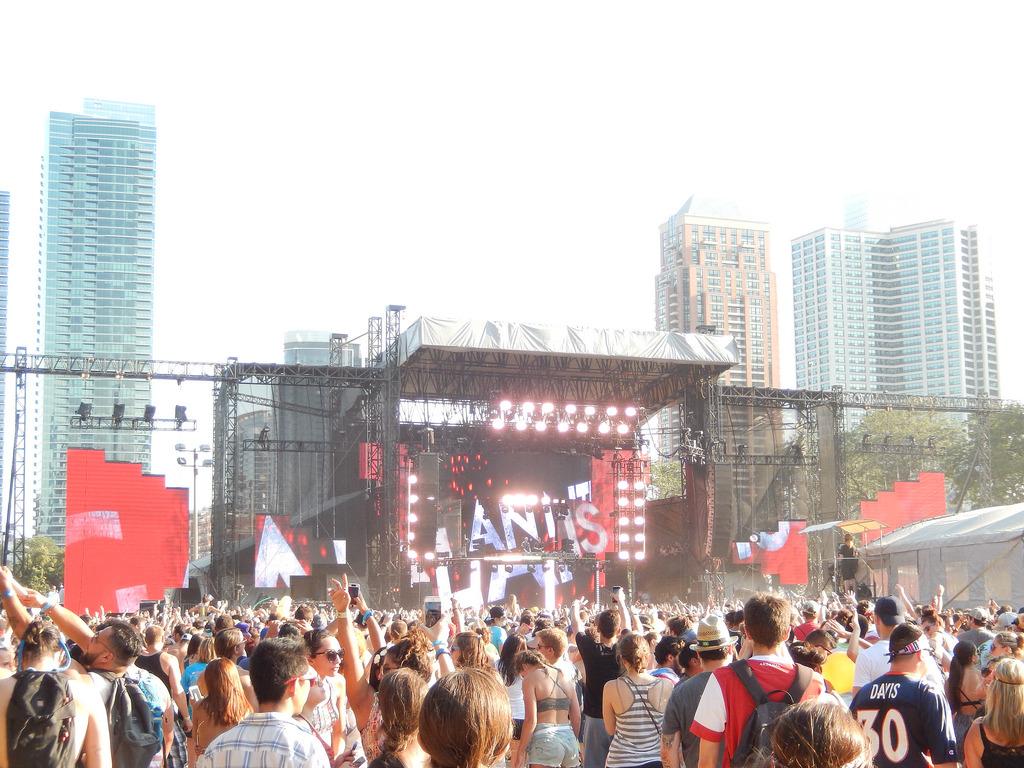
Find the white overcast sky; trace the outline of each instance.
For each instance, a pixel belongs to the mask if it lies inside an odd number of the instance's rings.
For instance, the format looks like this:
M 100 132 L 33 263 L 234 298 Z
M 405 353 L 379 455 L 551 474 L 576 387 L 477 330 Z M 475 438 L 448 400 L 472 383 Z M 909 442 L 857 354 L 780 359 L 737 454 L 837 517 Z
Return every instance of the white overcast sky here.
M 694 192 L 735 198 L 749 215 L 773 225 L 772 259 L 779 280 L 784 384 L 794 383 L 788 239 L 822 225 L 840 225 L 844 194 L 866 190 L 895 224 L 947 216 L 978 224 L 997 279 L 1003 395 L 1024 399 L 1024 367 L 1012 341 L 1024 321 L 1024 306 L 1011 286 L 1022 284 L 1022 202 L 1021 6 L 1016 3 L 607 3 L 603 2 L 173 3 L 8 3 L 0 29 L 0 188 L 12 192 L 10 348 L 32 342 L 39 205 L 39 162 L 49 110 L 79 111 L 84 97 L 144 102 L 157 107 L 157 264 L 155 357 L 180 360 L 279 359 L 286 329 L 314 328 L 358 334 L 387 303 L 406 304 L 409 320 L 424 314 L 652 328 L 659 225 Z M 163 410 L 183 401 L 208 435 L 210 388 L 169 386 L 156 395 Z M 173 436 L 154 442 L 154 467 L 179 485 L 192 481 L 174 467 Z

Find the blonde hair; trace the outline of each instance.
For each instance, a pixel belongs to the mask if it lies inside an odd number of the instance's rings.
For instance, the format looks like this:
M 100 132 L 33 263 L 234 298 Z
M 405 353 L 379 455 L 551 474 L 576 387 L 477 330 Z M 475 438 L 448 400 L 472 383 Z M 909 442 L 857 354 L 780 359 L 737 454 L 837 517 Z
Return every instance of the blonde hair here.
M 1003 658 L 994 666 L 993 677 L 986 698 L 986 713 L 983 719 L 983 724 L 1011 746 L 1024 745 L 1024 662 L 1014 658 Z
M 511 743 L 512 723 L 509 698 L 505 687 L 494 673 L 475 668 L 458 670 L 438 680 L 425 696 L 419 715 L 419 742 L 431 759 L 433 768 L 475 768 L 492 765 L 505 755 Z
M 214 638 L 204 638 L 200 643 L 194 661 L 201 662 L 211 662 L 216 658 Z

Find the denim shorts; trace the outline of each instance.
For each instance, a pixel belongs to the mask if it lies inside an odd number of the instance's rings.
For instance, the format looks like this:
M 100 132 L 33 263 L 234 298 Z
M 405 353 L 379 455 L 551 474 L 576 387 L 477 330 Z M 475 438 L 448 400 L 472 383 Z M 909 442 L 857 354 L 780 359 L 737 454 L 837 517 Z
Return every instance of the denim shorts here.
M 538 723 L 527 749 L 527 761 L 531 764 L 547 766 L 551 768 L 574 768 L 580 764 L 579 745 L 570 724 Z

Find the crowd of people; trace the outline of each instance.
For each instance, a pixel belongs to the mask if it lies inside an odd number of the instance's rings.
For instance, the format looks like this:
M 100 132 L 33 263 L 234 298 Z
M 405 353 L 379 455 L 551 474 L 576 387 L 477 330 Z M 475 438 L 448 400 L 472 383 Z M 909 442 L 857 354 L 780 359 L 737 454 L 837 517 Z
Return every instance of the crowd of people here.
M 200 605 L 121 615 L 76 615 L 49 597 L 24 588 L 5 569 L 0 572 L 3 612 L 0 631 L 0 766 L 33 766 L 246 768 L 300 766 L 351 768 L 715 768 L 744 765 L 783 768 L 855 768 L 909 766 L 1024 767 L 1024 613 L 993 603 L 961 612 L 944 608 L 942 591 L 927 603 L 916 603 L 902 590 L 873 602 L 833 593 L 794 603 L 777 593 L 754 594 L 742 603 L 642 605 L 615 587 L 606 607 L 578 600 L 556 611 L 522 608 L 514 597 L 502 605 L 374 611 L 356 586 L 334 581 L 327 604 L 294 604 L 287 598 L 246 608 L 205 600 Z

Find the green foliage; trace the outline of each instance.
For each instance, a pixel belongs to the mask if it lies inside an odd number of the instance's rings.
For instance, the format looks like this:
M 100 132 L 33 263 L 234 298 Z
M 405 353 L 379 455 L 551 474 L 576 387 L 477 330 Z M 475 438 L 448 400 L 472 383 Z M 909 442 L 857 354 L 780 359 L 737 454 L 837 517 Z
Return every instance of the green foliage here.
M 992 504 L 1000 505 L 1016 503 L 1024 501 L 1024 408 L 1016 407 L 988 417 L 988 428 L 992 459 L 993 491 Z
M 682 483 L 681 466 L 679 460 L 664 460 L 651 463 L 651 484 L 654 499 L 659 499 L 682 495 Z
M 64 550 L 50 538 L 43 536 L 34 536 L 25 541 L 25 561 L 18 566 L 15 576 L 23 586 L 34 589 L 46 595 L 54 586 L 63 584 L 64 564 Z

